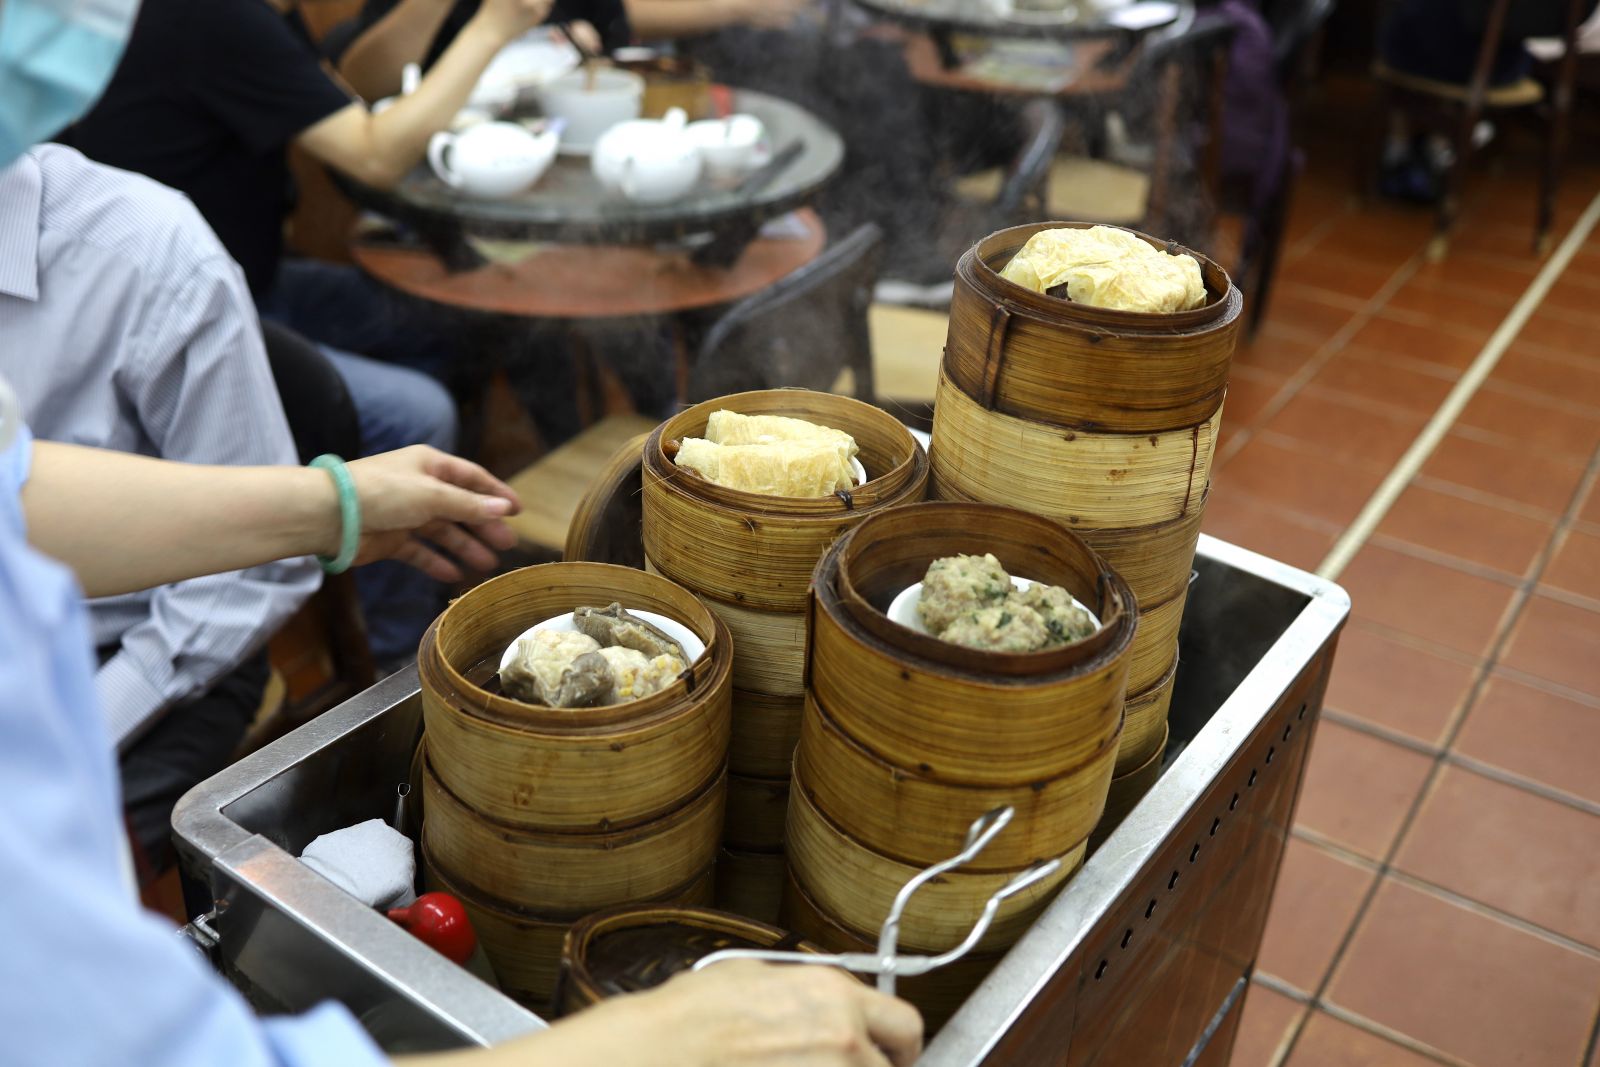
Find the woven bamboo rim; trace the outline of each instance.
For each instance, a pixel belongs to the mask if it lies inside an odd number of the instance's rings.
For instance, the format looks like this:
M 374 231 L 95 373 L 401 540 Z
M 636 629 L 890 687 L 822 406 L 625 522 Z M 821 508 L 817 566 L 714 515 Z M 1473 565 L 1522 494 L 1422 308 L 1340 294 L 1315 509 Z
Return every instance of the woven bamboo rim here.
M 1116 758 L 1114 774 L 1125 774 L 1145 763 L 1151 755 L 1165 746 L 1169 708 L 1173 696 L 1177 665 L 1176 657 L 1167 675 L 1153 687 L 1141 693 L 1130 693 L 1125 703 L 1123 731 Z
M 1178 656 L 1178 640 L 1187 593 L 1186 589 L 1171 601 L 1141 608 L 1138 628 L 1128 655 L 1128 693 L 1142 693 L 1156 685 L 1171 669 Z
M 913 1004 L 922 1014 L 926 1031 L 930 1033 L 944 1024 L 1002 959 L 1004 951 L 989 953 L 972 953 L 947 966 L 920 976 L 902 978 L 897 981 L 897 995 Z M 876 939 L 845 928 L 822 911 L 796 880 L 792 870 L 785 869 L 780 924 L 829 952 L 854 952 L 877 953 Z
M 559 833 L 531 831 L 489 820 L 472 811 L 448 791 L 425 765 L 424 784 L 426 819 L 422 833 L 436 864 L 453 879 L 465 883 L 482 894 L 545 914 L 580 914 L 621 903 L 658 897 L 685 883 L 715 862 L 729 784 L 725 774 L 679 809 L 649 823 L 606 833 Z
M 716 891 L 715 898 L 718 908 L 764 922 L 778 924 L 786 865 L 785 855 L 780 852 L 756 852 L 724 848 L 720 855 L 715 874 Z
M 722 773 L 730 727 L 732 639 L 725 625 L 689 592 L 662 578 L 627 568 L 587 563 L 562 563 L 526 568 L 489 580 L 454 602 L 424 635 L 418 660 L 430 761 L 440 781 L 462 802 L 490 819 L 525 828 L 611 830 L 647 822 L 679 807 Z M 470 681 L 466 673 L 488 662 L 492 671 L 505 647 L 530 625 L 582 605 L 614 602 L 676 617 L 706 642 L 706 653 L 680 679 L 661 693 L 614 707 L 587 709 L 540 708 L 502 697 Z
M 729 775 L 728 798 L 722 840 L 731 848 L 755 851 L 777 851 L 782 848 L 790 785 L 789 778 L 771 779 Z
M 626 558 L 639 555 L 642 530 L 639 471 L 643 447 L 649 434 L 639 434 L 619 448 L 592 479 L 569 523 L 563 558 L 568 562 L 587 561 L 634 565 L 637 560 Z
M 922 869 L 875 853 L 831 822 L 809 799 L 804 779 L 797 778 L 789 806 L 787 852 L 795 877 L 822 910 L 844 926 L 859 930 L 878 929 L 901 887 Z M 907 948 L 935 952 L 948 950 L 961 942 L 979 917 L 988 898 L 1018 872 L 974 872 L 964 869 L 947 873 L 915 894 L 902 917 L 900 943 Z M 976 948 L 980 951 L 995 951 L 1010 946 L 1024 932 L 1076 868 L 1086 850 L 1086 840 L 1062 856 L 1062 869 L 1003 902 L 991 928 Z
M 1101 527 L 1078 523 L 1071 528 L 1113 569 L 1125 580 L 1139 604 L 1165 602 L 1188 587 L 1209 490 L 1208 486 L 1198 504 L 1185 515 L 1171 522 L 1128 527 Z M 936 481 L 929 484 L 934 499 L 1014 505 L 1006 491 L 989 491 L 981 501 Z M 1040 515 L 1065 521 L 1068 510 L 1061 508 L 1023 508 Z
M 1155 433 L 1116 433 L 1069 430 L 984 409 L 941 373 L 936 394 L 930 463 L 935 496 L 981 499 L 1004 493 L 1008 504 L 1033 512 L 1051 515 L 1074 527 L 1127 527 L 1173 522 L 1198 506 L 1208 482 L 1221 409 L 1203 421 Z
M 1118 752 L 1118 735 L 1114 735 L 1084 763 L 1052 778 L 1006 786 L 971 786 L 935 781 L 882 760 L 849 738 L 815 701 L 808 701 L 795 766 L 796 780 L 805 782 L 809 799 L 823 815 L 871 850 L 917 868 L 932 865 L 959 851 L 972 821 L 990 810 L 1009 804 L 1016 812 L 1007 829 L 965 871 L 1010 871 L 1068 852 L 1087 837 L 1099 821 Z
M 1113 778 L 1108 793 L 1105 810 L 1089 842 L 1090 850 L 1097 848 L 1133 809 L 1161 776 L 1169 731 L 1164 724 L 1160 743 L 1144 763 L 1123 775 Z
M 729 767 L 734 773 L 759 778 L 786 778 L 790 773 L 795 748 L 797 744 L 804 697 L 780 697 L 745 691 L 735 688 L 733 692 L 732 731 L 729 750 Z
M 804 692 L 805 617 L 803 612 L 774 612 L 751 609 L 703 595 L 702 602 L 724 622 L 733 638 L 735 649 L 732 676 L 735 690 L 778 698 L 798 699 Z M 645 566 L 647 572 L 660 575 L 660 571 L 647 558 Z
M 885 761 L 935 780 L 973 785 L 1011 786 L 1053 777 L 1080 765 L 1102 749 L 1119 728 L 1134 612 L 1123 612 L 1114 642 L 1093 660 L 1050 674 L 1027 677 L 981 674 L 911 654 L 868 633 L 839 602 L 835 590 L 838 562 L 849 542 L 843 539 L 821 560 L 814 585 L 809 674 L 812 695 L 851 739 Z M 916 534 L 929 559 L 955 551 L 994 550 L 1003 563 L 1011 557 L 1009 537 L 1038 536 L 1033 545 L 1050 551 L 1075 539 L 1062 527 L 1022 513 L 978 505 L 926 504 L 900 510 L 929 517 Z M 1030 576 L 1055 583 L 1067 578 L 1078 555 L 1028 556 Z M 1110 573 L 1093 608 L 1104 610 L 1114 601 L 1132 602 L 1120 579 Z M 942 530 L 939 516 L 972 518 L 981 512 L 987 525 L 968 526 L 955 537 Z M 867 575 L 861 577 L 874 599 L 884 595 Z M 1005 730 L 996 730 L 997 716 L 1003 716 Z
M 1173 314 L 1134 313 L 1094 307 L 1038 293 L 1001 278 L 999 273 L 1033 234 L 1048 228 L 1087 228 L 1091 222 L 1043 222 L 1008 228 L 981 240 L 958 260 L 943 366 L 962 390 L 988 408 L 1056 426 L 1111 429 L 1135 433 L 1156 432 L 1207 420 L 1221 405 L 1241 318 L 1242 295 L 1219 266 L 1199 253 L 1129 230 L 1155 247 L 1192 255 L 1198 260 L 1211 301 L 1200 309 Z
M 884 642 L 921 658 L 974 672 L 1030 677 L 1067 670 L 1078 664 L 1091 662 L 1116 644 L 1133 601 L 1120 595 L 1113 573 L 1088 545 L 1052 521 L 1012 509 L 977 504 L 927 503 L 893 509 L 866 520 L 843 541 L 837 560 L 835 591 L 840 603 L 860 627 Z M 1058 585 L 1095 611 L 1102 625 L 1090 636 L 1055 649 L 1028 653 L 996 653 L 964 648 L 912 630 L 890 620 L 884 610 L 900 591 L 921 580 L 932 560 L 959 552 L 974 552 L 979 541 L 1002 560 L 1009 573 Z
M 691 407 L 660 426 L 646 443 L 643 462 L 644 544 L 647 557 L 663 574 L 717 600 L 767 612 L 801 611 L 814 562 L 835 538 L 874 511 L 924 498 L 927 478 L 927 456 L 903 425 L 884 411 L 850 398 L 804 390 L 782 389 L 735 394 Z M 850 433 L 857 441 L 870 481 L 849 493 L 820 498 L 773 498 L 719 487 L 675 466 L 662 449 L 665 441 L 703 434 L 710 414 L 722 408 L 746 414 L 780 414 L 806 419 Z
M 782 951 L 818 953 L 820 948 L 779 927 L 709 908 L 651 905 L 610 909 L 590 915 L 572 925 L 566 933 L 562 956 L 561 1010 L 568 1015 L 625 991 L 605 975 L 595 971 L 593 949 L 600 939 L 620 932 L 672 925 L 688 927 L 735 941 L 730 947 L 772 949 Z
M 434 864 L 425 842 L 422 851 L 423 883 L 426 890 L 446 892 L 460 900 L 490 963 L 501 991 L 536 1012 L 548 1012 L 558 983 L 565 932 L 575 919 L 547 917 L 484 897 L 452 879 Z M 713 873 L 709 868 L 697 874 L 692 881 L 663 896 L 661 903 L 691 906 L 709 904 L 713 893 Z

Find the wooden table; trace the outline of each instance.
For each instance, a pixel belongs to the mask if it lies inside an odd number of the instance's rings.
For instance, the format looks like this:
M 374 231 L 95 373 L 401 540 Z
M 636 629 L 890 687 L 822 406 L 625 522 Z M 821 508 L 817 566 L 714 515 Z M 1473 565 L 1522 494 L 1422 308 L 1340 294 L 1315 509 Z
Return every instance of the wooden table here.
M 1126 89 L 1128 72 L 1134 62 L 1131 54 L 1123 51 L 1116 42 L 1104 39 L 1081 41 L 1062 46 L 1072 48 L 1074 61 L 1067 80 L 1050 88 L 999 79 L 974 76 L 965 64 L 949 65 L 936 40 L 930 35 L 916 35 L 907 41 L 904 52 L 908 70 L 918 82 L 931 88 L 980 93 L 999 96 L 1025 96 L 1089 97 L 1115 94 Z
M 757 237 L 729 268 L 695 264 L 687 251 L 649 246 L 556 244 L 531 246 L 529 255 L 515 262 L 490 263 L 472 270 L 451 271 L 437 255 L 424 249 L 355 241 L 351 252 L 356 263 L 379 282 L 409 296 L 453 309 L 520 318 L 564 321 L 630 317 L 665 316 L 732 303 L 759 291 L 815 260 L 826 243 L 825 226 L 809 207 L 794 214 L 805 230 L 799 237 Z

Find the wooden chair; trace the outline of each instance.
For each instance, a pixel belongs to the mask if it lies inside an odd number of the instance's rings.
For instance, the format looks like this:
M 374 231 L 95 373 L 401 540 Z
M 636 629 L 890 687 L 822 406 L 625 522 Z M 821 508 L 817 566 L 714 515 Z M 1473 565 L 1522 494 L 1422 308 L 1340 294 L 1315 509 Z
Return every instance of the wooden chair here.
M 1493 63 L 1507 28 L 1511 0 L 1491 0 L 1479 52 L 1470 81 L 1464 85 L 1422 77 L 1391 68 L 1380 59 L 1371 71 L 1379 89 L 1378 115 L 1386 117 L 1397 107 L 1442 124 L 1453 132 L 1455 155 L 1438 204 L 1435 234 L 1428 251 L 1431 260 L 1443 258 L 1459 209 L 1462 178 L 1473 148 L 1473 132 L 1486 111 L 1540 111 L 1546 122 L 1545 149 L 1534 236 L 1534 250 L 1542 254 L 1548 246 L 1561 161 L 1564 155 L 1577 67 L 1576 32 L 1586 6 L 1584 0 L 1566 0 L 1563 39 L 1566 51 L 1558 65 L 1553 95 L 1531 76 L 1507 85 L 1492 86 L 1488 83 Z M 1384 124 L 1374 126 L 1372 143 L 1363 157 L 1362 187 L 1373 179 Z
M 883 254 L 883 232 L 870 222 L 828 248 L 820 257 L 768 288 L 734 305 L 709 329 L 689 367 L 685 397 L 690 404 L 734 392 L 792 386 L 828 390 L 846 367 L 853 372 L 856 397 L 871 403 L 876 394 L 867 317 Z

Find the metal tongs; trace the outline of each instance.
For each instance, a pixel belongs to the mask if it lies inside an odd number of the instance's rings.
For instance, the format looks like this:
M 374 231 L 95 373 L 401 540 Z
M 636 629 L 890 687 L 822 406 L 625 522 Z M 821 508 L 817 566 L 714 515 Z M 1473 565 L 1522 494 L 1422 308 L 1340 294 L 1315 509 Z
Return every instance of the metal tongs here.
M 1060 866 L 1059 858 L 1040 863 L 1025 870 L 989 897 L 979 918 L 959 946 L 934 956 L 898 955 L 897 946 L 902 916 L 915 891 L 944 873 L 972 862 L 1015 816 L 1014 808 L 1005 806 L 986 813 L 971 823 L 961 852 L 918 873 L 900 889 L 880 930 L 877 953 L 816 954 L 756 949 L 727 949 L 705 956 L 692 966 L 697 971 L 719 962 L 738 959 L 832 966 L 856 973 L 877 975 L 877 989 L 893 995 L 897 977 L 922 975 L 957 961 L 976 946 L 990 927 L 1003 901 L 1054 873 Z

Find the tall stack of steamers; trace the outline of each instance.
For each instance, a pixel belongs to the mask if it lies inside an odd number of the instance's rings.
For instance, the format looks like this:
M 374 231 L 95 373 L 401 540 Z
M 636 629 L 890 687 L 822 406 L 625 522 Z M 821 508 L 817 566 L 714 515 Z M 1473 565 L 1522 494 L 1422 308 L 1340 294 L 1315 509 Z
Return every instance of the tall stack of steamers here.
M 1106 310 L 1028 291 L 998 275 L 1029 237 L 1057 223 L 1000 231 L 960 260 L 929 453 L 890 414 L 851 399 L 793 389 L 737 394 L 689 408 L 661 425 L 643 446 L 640 475 L 644 571 L 574 561 L 519 571 L 477 587 L 440 617 L 419 655 L 427 733 L 416 774 L 424 796 L 423 857 L 430 884 L 462 895 L 504 988 L 538 1009 L 550 1003 L 564 930 L 583 915 L 619 904 L 649 903 L 656 912 L 706 901 L 780 927 L 827 951 L 872 952 L 895 894 L 916 872 L 958 853 L 972 820 L 1003 805 L 1016 815 L 973 863 L 944 875 L 913 897 L 900 928 L 901 951 L 933 955 L 962 942 L 990 896 L 1024 870 L 1054 860 L 1053 873 L 1006 900 L 973 953 L 955 965 L 900 984 L 934 1027 L 950 1015 L 1076 871 L 1095 842 L 1159 775 L 1177 663 L 1177 644 L 1242 300 L 1223 272 L 1198 255 L 1210 300 L 1196 310 L 1163 316 Z M 540 709 L 498 696 L 491 681 L 500 652 L 531 624 L 583 604 L 613 604 L 671 615 L 705 641 L 706 651 L 667 691 L 614 708 Z M 888 605 L 938 558 L 989 553 L 1013 576 L 1065 588 L 1100 621 L 1092 636 L 1039 653 L 978 652 L 891 622 Z M 762 496 L 721 487 L 674 464 L 672 442 L 703 435 L 712 412 L 796 417 L 851 434 L 868 478 L 855 488 L 817 499 Z

